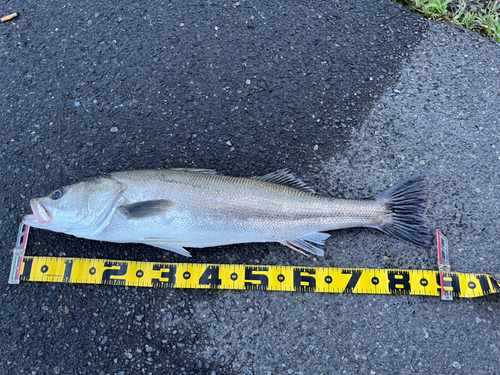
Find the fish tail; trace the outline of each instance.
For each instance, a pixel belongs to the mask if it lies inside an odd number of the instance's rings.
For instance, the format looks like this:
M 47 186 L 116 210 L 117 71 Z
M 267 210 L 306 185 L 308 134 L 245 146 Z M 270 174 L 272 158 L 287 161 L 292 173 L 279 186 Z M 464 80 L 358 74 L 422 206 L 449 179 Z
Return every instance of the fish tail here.
M 420 176 L 414 176 L 400 182 L 389 189 L 375 196 L 375 200 L 379 201 L 384 205 L 388 212 L 388 220 L 377 228 L 384 232 L 395 236 L 402 240 L 417 246 L 426 248 L 430 248 L 433 243 L 433 236 L 426 224 L 422 213 L 428 198 L 427 182 Z

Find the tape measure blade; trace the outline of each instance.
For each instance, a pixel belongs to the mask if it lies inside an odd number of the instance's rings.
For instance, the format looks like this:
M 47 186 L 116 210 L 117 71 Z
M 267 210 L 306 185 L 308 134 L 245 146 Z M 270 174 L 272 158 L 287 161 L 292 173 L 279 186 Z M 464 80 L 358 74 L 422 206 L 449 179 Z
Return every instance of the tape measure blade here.
M 295 291 L 324 293 L 401 294 L 433 296 L 441 296 L 440 276 L 439 271 L 423 270 L 358 269 L 322 267 L 307 267 L 221 264 L 200 264 L 124 261 L 97 259 L 24 256 L 20 277 L 20 281 L 33 281 L 63 283 L 77 283 L 177 288 L 252 290 L 284 291 L 291 292 Z M 500 292 L 500 282 L 492 276 L 484 274 L 471 274 L 450 272 L 446 274 L 448 289 L 455 297 L 472 298 Z

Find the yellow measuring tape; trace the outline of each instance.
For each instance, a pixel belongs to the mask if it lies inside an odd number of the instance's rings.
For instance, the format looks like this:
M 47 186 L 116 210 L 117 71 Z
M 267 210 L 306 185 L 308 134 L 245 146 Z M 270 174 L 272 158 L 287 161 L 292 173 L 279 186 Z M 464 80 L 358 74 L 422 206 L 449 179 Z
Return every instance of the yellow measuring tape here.
M 248 265 L 171 263 L 53 257 L 39 257 L 23 256 L 29 228 L 24 229 L 21 225 L 18 237 L 18 244 L 14 250 L 14 257 L 9 282 L 14 284 L 22 281 L 98 284 L 144 287 L 208 289 L 256 290 L 297 292 L 388 294 L 402 294 L 428 296 L 440 296 L 448 301 L 454 297 L 470 298 L 478 297 L 500 292 L 500 282 L 488 274 L 459 273 L 449 272 L 449 261 L 446 239 L 437 231 L 439 271 L 425 270 L 307 267 L 265 265 L 253 266 Z
M 400 294 L 438 296 L 442 294 L 440 271 L 418 270 L 313 267 L 305 267 L 262 265 L 257 266 L 222 264 L 165 263 L 74 258 L 42 257 L 24 257 L 20 280 L 26 281 L 120 285 L 124 286 L 208 289 L 257 290 L 299 292 L 386 294 Z M 472 298 L 500 292 L 500 285 L 497 280 L 485 274 L 447 273 L 444 277 L 448 290 L 456 297 Z

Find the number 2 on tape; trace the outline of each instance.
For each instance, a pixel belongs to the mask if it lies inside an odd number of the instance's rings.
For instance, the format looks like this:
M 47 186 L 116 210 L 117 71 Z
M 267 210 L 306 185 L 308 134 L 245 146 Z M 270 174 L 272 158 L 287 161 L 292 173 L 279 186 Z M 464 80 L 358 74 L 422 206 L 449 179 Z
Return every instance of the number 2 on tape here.
M 113 267 L 111 268 L 105 269 L 102 275 L 102 280 L 103 284 L 125 285 L 125 279 L 116 278 L 113 276 L 124 276 L 127 274 L 128 264 L 124 262 L 112 261 L 106 261 L 104 264 L 105 267 Z M 117 266 L 118 268 L 114 268 Z

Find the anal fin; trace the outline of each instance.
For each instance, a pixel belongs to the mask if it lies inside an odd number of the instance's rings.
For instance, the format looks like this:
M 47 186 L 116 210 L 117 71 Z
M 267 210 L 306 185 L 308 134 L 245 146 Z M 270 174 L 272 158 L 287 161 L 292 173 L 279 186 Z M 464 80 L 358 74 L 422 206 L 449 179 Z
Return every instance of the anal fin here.
M 324 245 L 324 242 L 330 235 L 326 233 L 315 232 L 307 235 L 296 238 L 292 240 L 288 240 L 280 241 L 282 244 L 304 255 L 309 256 L 307 253 L 319 256 L 324 256 L 324 251 L 321 249 L 311 244 L 310 242 L 321 245 Z

